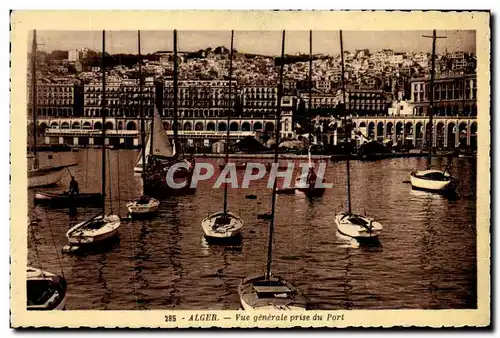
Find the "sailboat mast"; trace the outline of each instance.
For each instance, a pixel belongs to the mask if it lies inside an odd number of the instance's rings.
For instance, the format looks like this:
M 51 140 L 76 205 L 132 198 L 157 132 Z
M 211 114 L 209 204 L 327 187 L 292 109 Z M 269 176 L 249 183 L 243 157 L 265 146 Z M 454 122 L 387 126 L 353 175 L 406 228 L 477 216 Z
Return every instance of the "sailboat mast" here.
M 344 127 L 345 141 L 347 152 L 346 164 L 347 180 L 347 194 L 348 212 L 351 213 L 351 204 L 350 181 L 350 160 L 349 162 L 350 155 L 349 132 L 347 124 L 347 113 L 346 104 L 345 81 L 344 58 L 343 39 L 342 30 L 340 30 L 339 35 L 340 39 L 341 59 L 341 70 L 342 74 L 341 79 L 341 83 L 343 99 L 342 111 L 341 112 L 344 116 Z
M 33 31 L 32 56 L 32 81 L 31 85 L 32 97 L 32 108 L 33 130 L 33 143 L 34 161 L 33 165 L 34 169 L 38 169 L 39 163 L 37 147 L 37 118 L 36 114 L 37 110 L 37 103 L 36 80 L 37 82 L 36 75 L 36 65 L 37 41 L 36 30 Z
M 312 82 L 312 34 L 312 30 L 310 30 L 309 39 L 309 99 L 308 114 L 307 127 L 309 135 L 311 134 L 311 121 L 312 117 L 311 113 L 312 103 L 312 87 L 313 89 Z
M 226 143 L 226 147 L 225 162 L 227 166 L 229 159 L 229 149 L 230 123 L 230 119 L 232 115 L 232 73 L 233 69 L 232 68 L 233 50 L 234 34 L 234 29 L 231 32 L 230 55 L 229 53 L 230 60 L 229 61 L 229 89 L 228 91 L 229 97 L 228 99 L 229 105 L 227 113 L 227 126 Z M 228 188 L 228 184 L 225 184 L 224 189 L 224 215 L 228 214 L 227 213 L 227 208 Z
M 140 34 L 140 30 L 138 30 L 138 48 L 139 70 L 139 84 L 140 106 L 141 132 L 141 144 L 142 160 L 142 164 L 143 174 L 146 170 L 146 163 L 145 134 L 145 130 L 143 102 L 143 89 L 142 66 L 141 43 Z M 142 176 L 142 177 L 144 181 L 144 176 Z M 143 186 L 144 188 L 144 183 Z
M 285 59 L 285 30 L 283 30 L 282 37 L 282 45 L 280 62 L 281 62 L 279 74 L 279 80 L 277 98 L 276 126 L 275 145 L 275 156 L 274 158 L 275 168 L 277 171 L 278 159 L 278 154 L 280 135 L 280 119 L 281 103 L 283 87 L 283 75 Z M 271 276 L 272 254 L 272 250 L 273 236 L 275 221 L 276 192 L 277 186 L 277 179 L 275 179 L 273 184 L 272 201 L 272 212 L 270 224 L 269 228 L 268 249 L 267 265 L 266 274 L 266 279 L 270 280 Z
M 434 86 L 435 66 L 435 62 L 436 36 L 436 30 L 433 30 L 432 54 L 431 63 L 431 72 L 429 94 L 429 99 L 430 103 L 429 108 L 429 122 L 431 126 L 430 130 L 429 141 L 429 151 L 428 155 L 429 167 L 431 164 L 432 151 L 433 131 L 433 121 L 434 99 L 434 92 L 433 88 Z
M 106 129 L 106 87 L 105 64 L 105 29 L 102 32 L 102 49 L 101 62 L 102 84 L 102 98 L 101 103 L 102 125 L 102 186 L 102 192 L 103 196 L 106 196 L 106 147 L 105 143 Z M 105 199 L 103 199 L 103 203 L 102 207 L 103 217 L 105 214 Z
M 174 114 L 173 119 L 173 123 L 174 143 L 177 150 L 179 146 L 178 137 L 178 80 L 178 72 L 177 49 L 177 30 L 173 30 L 173 47 L 174 51 L 173 70 L 174 74 L 173 75 L 173 101 L 174 99 L 173 108 Z
M 434 101 L 434 88 L 435 68 L 436 46 L 436 40 L 439 38 L 447 38 L 444 36 L 436 36 L 436 31 L 434 28 L 433 32 L 433 36 L 429 36 L 423 35 L 423 37 L 428 38 L 432 38 L 432 49 L 431 66 L 431 70 L 429 86 L 429 123 L 431 127 L 429 135 L 429 141 L 428 164 L 430 167 L 431 163 L 432 154 L 433 138 L 433 123 Z

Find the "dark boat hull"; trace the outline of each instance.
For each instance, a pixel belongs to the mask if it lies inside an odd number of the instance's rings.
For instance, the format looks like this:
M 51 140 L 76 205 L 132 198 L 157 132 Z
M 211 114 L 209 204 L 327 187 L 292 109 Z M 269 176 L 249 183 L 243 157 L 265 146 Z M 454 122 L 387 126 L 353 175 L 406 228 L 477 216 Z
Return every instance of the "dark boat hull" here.
M 40 192 L 35 194 L 34 203 L 41 205 L 45 205 L 53 207 L 65 207 L 88 206 L 101 206 L 104 200 L 104 196 L 100 193 L 83 193 L 76 195 L 71 195 L 65 192 L 61 193 L 54 193 Z

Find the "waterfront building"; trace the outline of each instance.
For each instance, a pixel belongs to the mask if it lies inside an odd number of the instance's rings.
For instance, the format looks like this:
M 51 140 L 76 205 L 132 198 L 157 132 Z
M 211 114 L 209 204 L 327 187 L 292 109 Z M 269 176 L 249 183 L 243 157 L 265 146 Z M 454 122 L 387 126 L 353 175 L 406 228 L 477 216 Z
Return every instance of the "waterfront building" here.
M 434 95 L 435 109 L 434 114 L 438 116 L 477 116 L 477 82 L 476 75 L 466 75 L 464 76 L 458 76 L 439 78 L 435 80 L 434 87 Z M 410 79 L 411 101 L 414 105 L 414 114 L 420 116 L 428 116 L 429 102 L 428 92 L 429 78 Z
M 346 92 L 346 110 L 351 113 L 355 115 L 361 116 L 374 115 L 386 115 L 389 104 L 388 105 L 387 100 L 386 93 L 382 90 L 354 89 L 348 89 Z

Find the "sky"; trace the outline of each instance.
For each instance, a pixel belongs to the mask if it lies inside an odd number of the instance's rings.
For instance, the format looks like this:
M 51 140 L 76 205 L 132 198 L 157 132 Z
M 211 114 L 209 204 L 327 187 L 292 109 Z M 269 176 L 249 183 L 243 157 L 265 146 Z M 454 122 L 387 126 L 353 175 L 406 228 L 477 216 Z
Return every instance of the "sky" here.
M 397 52 L 431 52 L 432 40 L 421 35 L 432 35 L 432 31 L 343 31 L 344 50 L 352 51 L 365 48 L 373 52 L 383 49 L 392 49 Z M 86 47 L 95 50 L 102 50 L 102 31 L 37 31 L 38 49 L 44 51 L 80 49 Z M 281 41 L 282 31 L 234 31 L 234 48 L 241 52 L 251 53 L 274 56 L 281 53 Z M 194 51 L 210 47 L 215 48 L 222 45 L 229 48 L 231 31 L 178 31 L 178 51 Z M 437 31 L 437 36 L 446 36 L 446 38 L 437 40 L 436 49 L 437 53 L 458 51 L 475 52 L 476 44 L 475 31 L 467 30 L 453 31 Z M 120 53 L 137 54 L 137 31 L 106 31 L 106 52 L 113 54 Z M 173 50 L 173 31 L 141 31 L 141 50 L 143 54 L 152 53 L 159 50 Z M 313 54 L 338 54 L 340 50 L 339 31 L 313 31 Z M 309 31 L 286 31 L 285 54 L 309 53 Z M 32 36 L 30 33 L 29 43 L 31 47 Z

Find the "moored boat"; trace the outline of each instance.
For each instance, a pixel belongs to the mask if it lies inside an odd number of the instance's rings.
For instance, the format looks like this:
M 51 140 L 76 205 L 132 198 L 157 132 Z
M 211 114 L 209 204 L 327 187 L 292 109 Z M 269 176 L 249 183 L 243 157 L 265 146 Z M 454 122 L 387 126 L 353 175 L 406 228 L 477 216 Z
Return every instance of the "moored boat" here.
M 267 263 L 265 273 L 244 278 L 238 286 L 238 292 L 241 305 L 245 311 L 302 311 L 307 309 L 307 298 L 301 293 L 299 289 L 283 278 L 273 275 L 272 270 L 272 259 L 273 237 L 275 222 L 277 183 L 276 178 L 273 183 L 271 205 L 271 213 L 269 216 L 269 226 L 267 246 Z M 279 127 L 281 119 L 280 114 L 283 83 L 283 77 L 284 61 L 280 66 L 280 72 L 277 99 L 276 128 L 275 132 L 276 138 L 276 145 L 280 144 L 279 142 L 280 132 Z M 285 31 L 283 31 L 281 54 L 281 59 L 284 59 L 285 49 Z M 278 146 L 275 146 L 274 163 L 278 165 Z
M 244 279 L 238 286 L 238 292 L 242 308 L 248 311 L 303 311 L 307 310 L 307 299 L 300 291 L 300 290 L 281 277 L 272 275 L 268 280 L 267 275 L 256 275 Z
M 94 205 L 98 206 L 103 203 L 104 197 L 101 193 L 87 193 L 71 194 L 65 191 L 63 192 L 36 192 L 34 197 L 34 201 L 36 204 L 40 204 L 57 207 L 64 207 L 89 206 Z
M 144 195 L 132 201 L 131 201 L 126 204 L 128 212 L 131 217 L 145 217 L 153 214 L 157 212 L 160 202 L 155 199 L 145 195 Z
M 206 218 L 202 220 L 201 224 L 205 237 L 209 242 L 220 241 L 236 240 L 241 238 L 241 230 L 244 224 L 241 218 L 228 210 L 228 186 L 226 183 L 224 187 L 223 210 L 210 215 Z M 231 97 L 232 89 L 232 71 L 233 49 L 233 45 L 234 31 L 231 31 L 231 48 L 229 56 L 229 97 Z M 230 128 L 228 128 L 226 132 L 226 137 L 225 162 L 224 166 L 229 165 L 229 144 Z M 232 113 L 232 109 L 230 109 L 227 115 L 227 123 L 229 124 Z M 237 167 L 238 165 L 246 167 L 246 163 L 237 163 L 239 164 L 230 163 Z M 174 31 L 174 40 L 176 40 L 176 31 Z
M 335 222 L 337 226 L 338 231 L 343 235 L 357 239 L 375 238 L 379 235 L 383 228 L 382 224 L 376 221 L 371 218 L 347 212 L 341 212 L 335 216 Z
M 88 220 L 77 224 L 68 230 L 66 234 L 70 245 L 80 245 L 78 246 L 98 244 L 117 235 L 121 222 L 119 216 L 111 214 L 105 215 L 100 214 Z
M 455 179 L 449 174 L 447 170 L 442 171 L 442 170 L 429 169 L 425 170 L 417 171 L 412 171 L 410 175 L 410 180 L 412 188 L 422 190 L 439 193 L 452 193 L 456 190 L 457 186 Z
M 67 296 L 67 283 L 64 277 L 58 276 L 52 273 L 31 267 L 27 267 L 27 278 L 26 282 L 27 292 L 27 310 L 64 310 L 65 308 Z
M 244 224 L 242 219 L 234 213 L 227 211 L 221 211 L 210 215 L 202 221 L 201 225 L 203 229 L 205 237 L 209 240 L 219 240 L 230 239 L 235 238 L 241 236 L 241 230 Z

